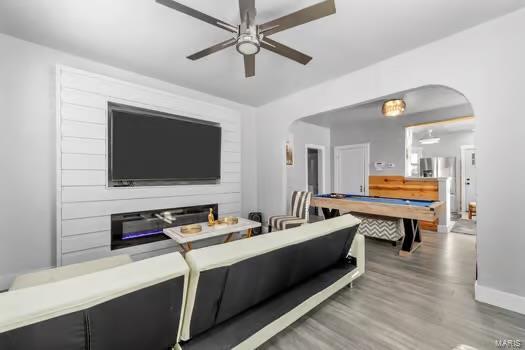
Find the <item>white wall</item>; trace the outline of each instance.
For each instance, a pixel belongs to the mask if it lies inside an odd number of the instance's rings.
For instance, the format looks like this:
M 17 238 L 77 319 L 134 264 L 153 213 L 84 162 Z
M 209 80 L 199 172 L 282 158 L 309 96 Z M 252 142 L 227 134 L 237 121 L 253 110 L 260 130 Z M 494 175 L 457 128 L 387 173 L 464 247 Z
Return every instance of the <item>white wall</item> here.
M 0 196 L 1 213 L 0 238 L 0 290 L 6 287 L 14 275 L 55 265 L 56 228 L 55 217 L 56 136 L 55 123 L 55 80 L 56 64 L 63 64 L 188 97 L 238 110 L 241 115 L 243 131 L 254 132 L 253 108 L 245 106 L 119 69 L 80 58 L 0 34 L 0 112 L 2 121 L 0 143 L 0 158 L 2 162 L 0 174 L 2 189 Z M 255 151 L 255 135 L 243 135 L 242 141 L 244 150 L 242 168 L 243 176 L 242 187 L 243 213 L 256 208 L 256 172 L 257 164 L 254 154 L 248 154 Z M 245 181 L 245 173 L 250 177 Z
M 476 118 L 476 142 L 479 152 L 477 261 L 479 272 L 476 293 L 478 299 L 525 313 L 525 281 L 522 277 L 525 270 L 525 261 L 522 257 L 525 244 L 525 221 L 517 219 L 521 216 L 521 203 L 525 192 L 520 184 L 525 170 L 525 162 L 517 162 L 512 169 L 508 167 L 508 156 L 525 148 L 525 139 L 522 134 L 525 124 L 522 107 L 525 94 L 522 84 L 525 79 L 523 33 L 525 29 L 525 9 L 392 58 L 344 76 L 326 82 L 263 106 L 257 110 L 258 122 L 258 161 L 261 171 L 259 179 L 259 205 L 266 215 L 282 212 L 285 207 L 286 184 L 284 154 L 282 150 L 288 128 L 292 122 L 303 117 L 341 108 L 420 86 L 437 84 L 452 87 L 465 94 L 472 104 Z
M 291 139 L 293 139 L 294 165 L 286 167 L 287 185 L 287 203 L 290 203 L 291 193 L 298 190 L 303 191 L 307 189 L 306 166 L 306 145 L 317 145 L 325 147 L 325 160 L 324 165 L 325 173 L 324 184 L 325 192 L 331 192 L 331 173 L 330 169 L 331 159 L 331 151 L 330 130 L 331 129 L 299 121 L 294 123 L 290 126 L 289 133 Z M 320 187 L 322 192 L 323 186 Z

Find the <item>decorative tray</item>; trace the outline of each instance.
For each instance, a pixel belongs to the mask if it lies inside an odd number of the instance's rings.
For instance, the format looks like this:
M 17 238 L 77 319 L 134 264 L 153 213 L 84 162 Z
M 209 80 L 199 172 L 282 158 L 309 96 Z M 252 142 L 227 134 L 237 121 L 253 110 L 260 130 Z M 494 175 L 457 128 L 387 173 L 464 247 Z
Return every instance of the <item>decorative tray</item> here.
M 199 224 L 193 224 L 189 225 L 181 226 L 180 231 L 181 233 L 185 235 L 189 235 L 198 233 L 202 231 L 202 226 Z
M 238 224 L 239 220 L 238 217 L 229 216 L 227 217 L 221 218 L 215 221 L 213 225 L 213 226 L 222 225 L 231 225 Z

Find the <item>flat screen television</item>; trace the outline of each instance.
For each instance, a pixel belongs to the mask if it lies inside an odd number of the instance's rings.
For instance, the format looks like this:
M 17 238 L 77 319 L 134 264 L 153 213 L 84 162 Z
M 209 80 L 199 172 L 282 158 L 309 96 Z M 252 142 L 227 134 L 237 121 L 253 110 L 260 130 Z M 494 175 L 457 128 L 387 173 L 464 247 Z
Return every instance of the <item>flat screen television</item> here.
M 108 103 L 108 163 L 109 186 L 159 185 L 168 184 L 216 183 L 220 180 L 221 166 L 221 126 L 216 123 L 113 103 Z

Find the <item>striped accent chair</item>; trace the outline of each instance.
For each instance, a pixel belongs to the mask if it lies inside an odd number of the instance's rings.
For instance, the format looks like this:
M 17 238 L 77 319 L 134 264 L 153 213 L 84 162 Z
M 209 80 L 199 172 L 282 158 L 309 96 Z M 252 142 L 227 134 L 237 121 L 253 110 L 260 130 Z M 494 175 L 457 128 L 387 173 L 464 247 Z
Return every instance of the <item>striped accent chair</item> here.
M 308 223 L 309 215 L 309 211 L 312 194 L 311 192 L 301 191 L 294 191 L 292 195 L 291 207 L 291 211 L 290 215 L 285 215 L 273 216 L 268 219 L 268 232 L 283 230 L 303 225 L 303 224 Z

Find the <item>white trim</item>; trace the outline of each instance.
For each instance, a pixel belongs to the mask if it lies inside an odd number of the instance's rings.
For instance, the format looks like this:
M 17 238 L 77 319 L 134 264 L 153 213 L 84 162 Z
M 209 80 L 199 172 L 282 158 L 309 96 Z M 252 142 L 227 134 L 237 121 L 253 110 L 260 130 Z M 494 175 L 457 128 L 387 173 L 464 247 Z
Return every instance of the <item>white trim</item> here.
M 334 147 L 334 185 L 333 183 L 334 192 L 340 192 L 339 181 L 339 163 L 338 159 L 342 150 L 351 149 L 364 149 L 365 153 L 364 176 L 364 195 L 369 195 L 369 183 L 370 161 L 370 143 L 362 143 L 360 144 L 346 145 Z
M 305 147 L 305 180 L 306 178 L 305 190 L 308 191 L 308 149 L 314 149 L 319 150 L 322 158 L 321 164 L 322 170 L 322 181 L 319 185 L 319 193 L 326 193 L 326 148 L 324 145 L 306 144 Z
M 464 184 L 465 180 L 465 151 L 469 150 L 473 150 L 476 151 L 476 158 L 477 156 L 477 150 L 475 146 L 473 145 L 464 145 L 460 146 L 460 165 L 461 169 L 460 180 L 461 196 L 460 201 L 461 201 L 460 205 L 460 209 L 463 213 L 467 211 L 466 200 L 466 193 Z
M 55 138 L 56 146 L 56 221 L 56 261 L 55 266 L 62 266 L 62 135 L 61 125 L 62 116 L 61 118 L 62 108 L 61 98 L 62 84 L 62 71 L 63 67 L 60 65 L 56 65 L 55 80 L 56 88 L 55 92 L 56 104 L 55 112 L 56 110 L 56 134 Z
M 488 287 L 480 285 L 476 281 L 475 288 L 475 300 L 492 305 L 516 312 L 523 314 L 525 314 L 525 296 L 522 296 L 498 290 Z

